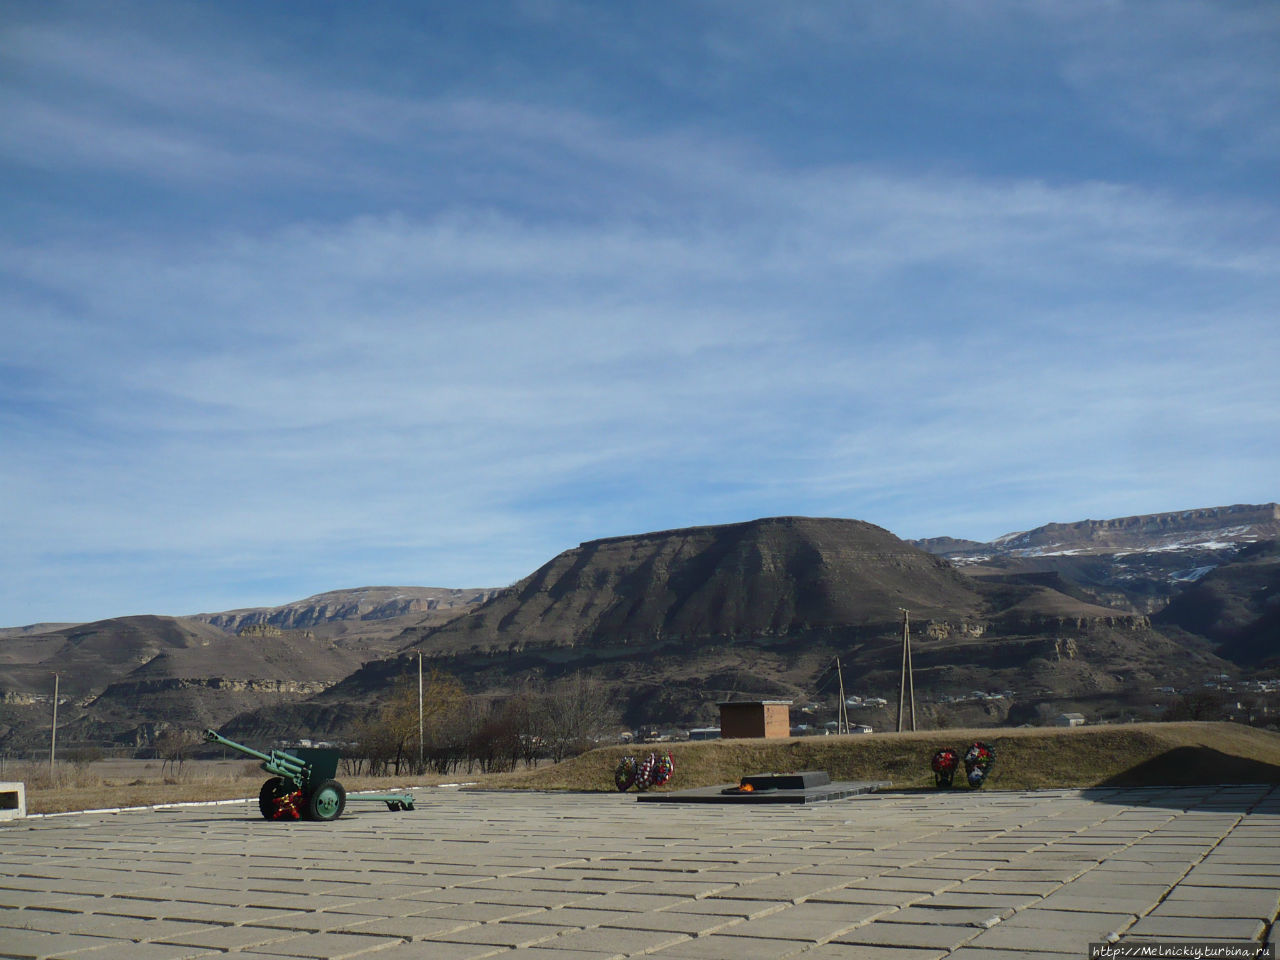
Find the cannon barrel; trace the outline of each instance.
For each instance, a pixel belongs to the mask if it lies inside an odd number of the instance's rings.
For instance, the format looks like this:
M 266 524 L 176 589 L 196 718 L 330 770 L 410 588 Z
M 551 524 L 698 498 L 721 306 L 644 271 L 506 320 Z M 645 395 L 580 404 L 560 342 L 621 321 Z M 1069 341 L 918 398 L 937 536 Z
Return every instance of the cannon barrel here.
M 310 765 L 301 759 L 283 751 L 273 750 L 268 754 L 254 749 L 225 737 L 210 728 L 205 730 L 203 736 L 206 742 L 217 743 L 236 750 L 261 761 L 261 767 L 265 772 L 291 780 L 299 787 L 306 785 L 310 774 Z
M 204 730 L 203 737 L 206 742 L 217 743 L 234 749 L 265 762 L 269 762 L 272 758 L 268 755 L 232 740 L 221 735 L 211 728 Z

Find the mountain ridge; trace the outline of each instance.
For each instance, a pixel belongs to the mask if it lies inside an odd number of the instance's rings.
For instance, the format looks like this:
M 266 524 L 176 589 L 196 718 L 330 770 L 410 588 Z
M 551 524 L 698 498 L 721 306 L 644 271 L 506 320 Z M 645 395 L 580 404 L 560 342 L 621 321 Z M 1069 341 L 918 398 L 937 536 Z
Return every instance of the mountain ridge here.
M 946 559 L 975 577 L 1002 577 L 1057 573 L 1091 593 L 1095 602 L 1149 615 L 1165 607 L 1181 589 L 1232 559 L 1250 544 L 1280 539 L 1280 503 L 1244 504 L 1068 523 L 1052 523 L 1026 531 L 1007 534 L 985 543 L 942 537 L 912 542 Z
M 1272 657 L 1274 608 L 1246 593 L 1268 583 L 1269 567 L 1230 573 L 1235 557 L 1275 529 L 1280 507 L 1267 503 L 1045 526 L 992 541 L 1012 546 L 1002 555 L 980 556 L 969 540 L 903 541 L 881 527 L 854 519 L 786 516 L 599 538 L 562 552 L 508 588 L 365 587 L 321 593 L 290 604 L 176 618 L 141 617 L 39 630 L 12 627 L 0 634 L 0 744 L 40 721 L 38 705 L 55 668 L 94 680 L 65 688 L 80 704 L 67 715 L 70 736 L 143 744 L 168 722 L 218 726 L 238 715 L 239 729 L 263 735 L 293 726 L 336 737 L 369 709 L 419 653 L 472 688 L 498 697 L 574 669 L 591 673 L 615 689 L 630 722 L 707 721 L 707 695 L 812 698 L 831 659 L 839 655 L 867 693 L 894 690 L 902 610 L 909 609 L 917 639 L 917 686 L 941 703 L 972 688 L 1015 688 L 1023 703 L 983 715 L 998 721 L 1046 702 L 1113 710 L 1134 685 L 1236 669 L 1212 653 L 1217 648 L 1249 667 Z M 1206 597 L 1232 618 L 1150 618 L 1156 597 L 1175 595 L 1204 579 Z M 1061 543 L 1091 543 L 1091 553 L 1045 550 Z M 1178 580 L 1189 563 L 1199 575 Z
M 1057 547 L 1084 552 L 1115 553 L 1125 540 L 1145 535 L 1148 541 L 1141 546 L 1145 550 L 1194 548 L 1211 544 L 1239 544 L 1280 538 L 1280 503 L 1271 502 L 1264 504 L 1243 504 L 1139 515 L 1101 520 L 1086 520 L 1064 523 L 1049 523 L 1030 530 L 1005 534 L 986 543 L 942 537 L 911 542 L 932 547 L 932 552 L 945 553 L 993 550 L 1010 553 L 1021 551 L 1043 551 Z M 1153 536 L 1162 541 L 1197 532 L 1216 534 L 1210 541 L 1180 541 L 1149 543 Z

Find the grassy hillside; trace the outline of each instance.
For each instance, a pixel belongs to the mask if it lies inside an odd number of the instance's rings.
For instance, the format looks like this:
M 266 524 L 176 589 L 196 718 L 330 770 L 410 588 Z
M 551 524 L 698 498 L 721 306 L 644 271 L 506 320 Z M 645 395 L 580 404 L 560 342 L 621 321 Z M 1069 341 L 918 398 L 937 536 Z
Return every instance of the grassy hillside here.
M 950 746 L 962 751 L 978 738 L 993 746 L 998 757 L 984 789 L 1029 789 L 1073 787 L 1171 785 L 1256 782 L 1280 783 L 1280 734 L 1230 723 L 1173 723 L 1048 729 L 1042 728 L 949 730 L 920 733 L 697 742 L 656 745 L 672 752 L 677 774 L 667 788 L 676 790 L 736 782 L 746 774 L 825 769 L 833 780 L 889 780 L 896 789 L 933 788 L 930 758 L 939 747 Z M 643 756 L 656 747 L 604 747 L 561 764 L 490 779 L 487 786 L 549 790 L 613 791 L 612 770 L 624 754 Z

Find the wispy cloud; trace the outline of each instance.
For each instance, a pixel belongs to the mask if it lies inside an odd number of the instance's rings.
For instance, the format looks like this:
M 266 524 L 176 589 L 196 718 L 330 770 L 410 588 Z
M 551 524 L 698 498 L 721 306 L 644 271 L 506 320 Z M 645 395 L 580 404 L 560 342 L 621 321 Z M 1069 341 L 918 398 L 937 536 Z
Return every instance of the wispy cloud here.
M 204 609 L 271 600 L 374 580 L 459 585 L 509 583 L 558 550 L 590 537 L 782 513 L 856 515 L 906 535 L 990 536 L 1054 519 L 1206 505 L 1203 499 L 1273 499 L 1278 396 L 1273 307 L 1280 277 L 1272 188 L 1213 191 L 1181 181 L 1011 162 L 939 140 L 919 143 L 908 165 L 860 146 L 855 129 L 838 151 L 805 126 L 809 156 L 738 115 L 704 126 L 702 105 L 759 93 L 765 8 L 732 23 L 709 6 L 668 71 L 639 57 L 654 37 L 601 40 L 637 87 L 605 91 L 628 110 L 604 110 L 592 84 L 565 77 L 525 91 L 500 82 L 341 84 L 297 52 L 280 64 L 216 27 L 205 45 L 130 21 L 109 28 L 32 19 L 4 37 L 14 54 L 0 156 L 38 199 L 21 201 L 0 252 L 0 314 L 7 345 L 0 401 L 5 536 L 22 547 L 5 563 L 0 622 Z M 779 93 L 839 114 L 843 89 L 815 90 L 791 77 L 807 54 L 825 70 L 832 42 L 878 57 L 942 44 L 893 12 L 830 20 L 832 7 L 800 5 L 783 26 Z M 1031 20 L 1068 26 L 1067 39 L 1033 38 L 1059 57 L 1034 77 L 1061 76 L 1083 95 L 1105 81 L 1146 96 L 1084 56 L 1085 22 L 1038 6 L 1010 20 L 945 13 L 992 49 Z M 1226 79 L 1242 115 L 1256 114 L 1258 81 Z M 729 73 L 682 95 L 676 81 L 710 64 Z M 67 583 L 80 581 L 83 606 L 59 612 Z M 658 120 L 647 96 L 670 97 L 671 120 Z M 1012 75 L 1030 69 L 1014 55 L 999 66 Z M 1100 107 L 1079 122 L 1114 123 Z

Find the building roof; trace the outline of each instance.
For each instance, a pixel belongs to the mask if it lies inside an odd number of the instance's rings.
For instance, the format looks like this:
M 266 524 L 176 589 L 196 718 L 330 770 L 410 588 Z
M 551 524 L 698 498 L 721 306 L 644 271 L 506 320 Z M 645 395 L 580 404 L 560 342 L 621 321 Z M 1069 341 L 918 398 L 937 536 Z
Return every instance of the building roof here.
M 762 705 L 792 705 L 794 701 L 790 700 L 743 700 L 739 701 L 724 701 L 718 702 L 717 706 Z

